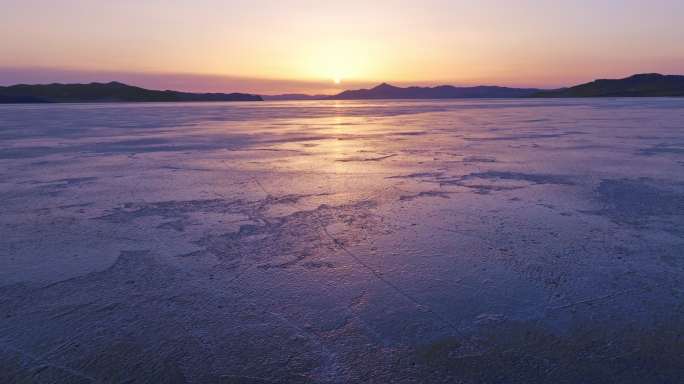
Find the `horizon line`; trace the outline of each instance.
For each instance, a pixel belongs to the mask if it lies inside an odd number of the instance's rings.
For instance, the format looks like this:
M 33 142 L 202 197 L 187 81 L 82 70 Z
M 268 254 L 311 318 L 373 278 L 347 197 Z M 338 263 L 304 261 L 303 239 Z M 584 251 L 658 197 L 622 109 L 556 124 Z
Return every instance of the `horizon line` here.
M 599 76 L 569 84 L 546 86 L 523 85 L 517 82 L 490 82 L 435 80 L 396 81 L 378 80 L 344 80 L 337 85 L 331 80 L 270 78 L 262 78 L 226 75 L 161 72 L 94 70 L 84 70 L 69 68 L 41 67 L 0 67 L 0 86 L 60 84 L 82 84 L 119 82 L 124 84 L 152 90 L 170 90 L 193 93 L 245 93 L 263 96 L 278 96 L 292 94 L 312 96 L 333 96 L 345 91 L 365 89 L 369 89 L 385 84 L 403 88 L 414 87 L 429 87 L 450 86 L 459 88 L 480 87 L 497 87 L 551 90 L 571 87 L 575 85 L 603 79 L 619 79 L 641 74 L 654 74 L 659 72 L 642 72 L 610 77 Z M 36 80 L 23 80 L 32 77 Z M 199 88 L 204 84 L 206 88 Z M 250 87 L 254 90 L 245 90 Z
M 411 86 L 430 87 L 448 85 L 461 87 L 480 86 L 497 86 L 515 88 L 556 89 L 585 80 L 545 81 L 541 78 L 537 81 L 521 81 L 501 79 L 422 79 L 410 80 L 342 79 L 341 84 L 335 84 L 332 79 L 302 79 L 266 77 L 256 77 L 233 75 L 172 72 L 101 70 L 39 66 L 27 67 L 0 67 L 0 86 L 8 86 L 20 84 L 43 84 L 60 83 L 64 84 L 97 82 L 104 83 L 115 81 L 152 89 L 166 89 L 190 92 L 213 93 L 238 92 L 274 96 L 285 94 L 304 94 L 313 95 L 334 94 L 352 89 L 367 89 L 383 83 L 388 83 L 403 87 Z M 623 75 L 616 73 L 616 78 Z M 589 81 L 595 79 L 584 78 Z

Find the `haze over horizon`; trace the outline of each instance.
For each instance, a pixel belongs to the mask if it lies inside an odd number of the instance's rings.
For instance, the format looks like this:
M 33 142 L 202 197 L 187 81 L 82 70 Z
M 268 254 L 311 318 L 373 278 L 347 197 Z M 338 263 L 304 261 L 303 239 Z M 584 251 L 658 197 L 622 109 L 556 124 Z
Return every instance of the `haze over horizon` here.
M 469 2 L 463 1 L 379 1 L 369 5 L 364 2 L 258 1 L 177 0 L 170 4 L 158 0 L 106 2 L 101 0 L 58 0 L 48 4 L 35 0 L 5 0 L 0 18 L 0 85 L 23 83 L 119 81 L 149 88 L 204 92 L 299 93 L 336 93 L 345 89 L 368 87 L 384 82 L 400 85 L 492 85 L 549 88 L 571 85 L 599 78 L 617 78 L 645 72 L 684 73 L 684 47 L 679 42 L 684 33 L 684 3 L 675 0 L 641 1 L 559 1 L 552 4 L 538 0 Z

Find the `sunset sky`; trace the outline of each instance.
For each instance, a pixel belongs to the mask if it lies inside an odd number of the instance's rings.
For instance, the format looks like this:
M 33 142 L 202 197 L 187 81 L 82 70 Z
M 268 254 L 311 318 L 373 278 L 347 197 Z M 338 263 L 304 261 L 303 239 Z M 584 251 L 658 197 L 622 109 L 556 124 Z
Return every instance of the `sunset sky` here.
M 0 84 L 118 80 L 149 87 L 201 91 L 246 91 L 266 94 L 292 92 L 326 93 L 347 88 L 372 85 L 384 81 L 400 84 L 432 85 L 442 83 L 458 85 L 488 84 L 547 87 L 575 84 L 601 77 L 621 77 L 638 72 L 684 73 L 684 0 L 485 0 L 475 1 L 441 0 L 406 1 L 200 0 L 0 0 Z

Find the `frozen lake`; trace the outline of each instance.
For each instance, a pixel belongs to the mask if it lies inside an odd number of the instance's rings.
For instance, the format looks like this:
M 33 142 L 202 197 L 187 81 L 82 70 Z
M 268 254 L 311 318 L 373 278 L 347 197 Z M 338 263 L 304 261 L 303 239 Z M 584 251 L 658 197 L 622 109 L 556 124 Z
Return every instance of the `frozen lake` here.
M 684 374 L 684 99 L 607 99 L 603 100 L 526 100 L 307 102 L 217 104 L 0 105 L 0 382 L 349 383 L 676 383 Z

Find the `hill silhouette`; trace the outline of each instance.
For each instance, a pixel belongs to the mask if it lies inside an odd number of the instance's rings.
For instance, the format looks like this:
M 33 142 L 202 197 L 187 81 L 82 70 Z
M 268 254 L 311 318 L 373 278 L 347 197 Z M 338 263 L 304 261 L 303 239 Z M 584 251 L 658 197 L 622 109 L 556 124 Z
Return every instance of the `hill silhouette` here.
M 63 84 L 27 85 L 23 84 L 5 87 L 0 87 L 0 103 L 53 103 L 76 102 L 188 102 L 211 101 L 262 101 L 261 96 L 241 93 L 192 93 L 167 90 L 162 91 L 145 89 L 116 82 L 108 83 L 72 84 Z
M 80 84 L 58 84 L 0 86 L 0 103 L 53 103 L 76 102 L 188 102 L 211 101 L 252 101 L 273 100 L 356 100 L 379 99 L 451 99 L 474 98 L 573 98 L 596 97 L 677 97 L 684 96 L 684 76 L 651 73 L 634 75 L 623 79 L 601 79 L 572 87 L 553 90 L 543 90 L 532 88 L 516 88 L 493 86 L 458 87 L 447 85 L 432 87 L 399 87 L 384 83 L 369 89 L 347 90 L 335 95 L 318 95 L 290 94 L 263 96 L 241 93 L 193 93 L 168 90 L 150 90 L 117 82 Z
M 539 89 L 529 88 L 513 88 L 494 86 L 457 87 L 446 85 L 431 87 L 417 87 L 415 86 L 403 88 L 394 86 L 386 83 L 383 83 L 371 89 L 348 90 L 329 97 L 329 99 L 343 100 L 364 99 L 439 99 L 462 98 L 511 98 L 526 97 L 539 92 Z
M 639 74 L 621 79 L 600 79 L 587 83 L 568 88 L 549 91 L 541 91 L 532 95 L 532 97 L 551 98 L 594 97 L 671 97 L 684 96 L 684 76 L 672 75 L 665 75 L 654 73 L 648 74 Z

